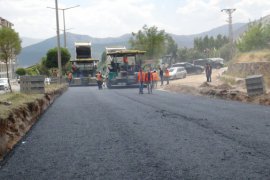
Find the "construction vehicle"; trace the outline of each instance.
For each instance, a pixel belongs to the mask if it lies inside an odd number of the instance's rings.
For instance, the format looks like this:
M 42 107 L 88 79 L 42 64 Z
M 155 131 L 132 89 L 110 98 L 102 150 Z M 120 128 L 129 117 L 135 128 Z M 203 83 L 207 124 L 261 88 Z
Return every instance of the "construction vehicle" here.
M 91 53 L 91 43 L 89 42 L 82 42 L 78 43 L 75 43 L 75 59 L 73 60 L 71 60 L 72 66 L 73 79 L 71 83 L 72 86 L 77 85 L 75 86 L 86 85 L 96 85 L 95 78 L 97 67 L 99 60 L 92 58 Z
M 121 48 L 106 48 L 107 62 L 107 71 L 108 69 L 106 83 L 108 88 L 119 87 L 117 86 L 126 87 L 131 87 L 136 86 L 138 85 L 137 80 L 137 74 L 142 64 L 142 55 L 144 55 L 146 51 L 134 50 L 127 50 L 127 49 L 123 47 Z

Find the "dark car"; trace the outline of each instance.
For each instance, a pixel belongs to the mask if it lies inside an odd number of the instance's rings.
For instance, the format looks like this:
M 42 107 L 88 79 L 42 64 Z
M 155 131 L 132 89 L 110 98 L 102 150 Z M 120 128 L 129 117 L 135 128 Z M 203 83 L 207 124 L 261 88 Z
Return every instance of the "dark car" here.
M 172 67 L 184 67 L 186 70 L 188 74 L 193 74 L 191 73 L 199 74 L 203 72 L 204 71 L 204 67 L 199 65 L 194 65 L 190 63 L 186 62 L 180 62 L 182 63 L 177 63 L 172 65 Z
M 205 66 L 207 63 L 211 65 L 213 69 L 214 68 L 219 69 L 219 68 L 224 67 L 224 60 L 221 58 L 208 58 L 206 59 L 198 59 L 193 61 L 193 64 L 196 65 Z

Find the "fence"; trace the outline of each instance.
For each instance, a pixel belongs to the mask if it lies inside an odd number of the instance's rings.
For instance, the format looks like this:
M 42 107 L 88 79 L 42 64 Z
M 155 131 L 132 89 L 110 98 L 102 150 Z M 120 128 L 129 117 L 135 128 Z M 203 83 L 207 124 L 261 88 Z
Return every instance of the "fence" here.
M 43 76 L 21 76 L 20 79 L 20 92 L 30 94 L 41 94 L 45 93 L 44 83 L 45 77 Z

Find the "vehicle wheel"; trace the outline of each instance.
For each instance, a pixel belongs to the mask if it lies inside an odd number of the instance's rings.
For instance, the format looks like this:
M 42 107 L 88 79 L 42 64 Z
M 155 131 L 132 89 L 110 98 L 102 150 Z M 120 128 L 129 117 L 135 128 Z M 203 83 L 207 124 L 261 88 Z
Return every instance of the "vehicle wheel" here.
M 186 74 L 184 74 L 183 77 L 183 79 L 186 78 Z
M 176 79 L 176 75 L 174 75 L 173 78 L 174 81 Z

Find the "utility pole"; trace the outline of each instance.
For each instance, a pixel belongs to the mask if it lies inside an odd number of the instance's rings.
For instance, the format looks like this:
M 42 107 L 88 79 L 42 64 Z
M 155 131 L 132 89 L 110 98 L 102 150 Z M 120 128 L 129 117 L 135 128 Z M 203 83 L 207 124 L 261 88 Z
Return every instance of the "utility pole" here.
M 60 78 L 59 82 L 60 80 L 59 84 L 61 81 L 62 75 L 62 71 L 61 58 L 60 43 L 60 39 L 59 28 L 59 24 L 58 9 L 58 1 L 56 0 L 55 1 L 56 16 L 56 20 L 57 34 L 57 46 L 58 62 L 58 77 Z
M 232 45 L 233 41 L 233 35 L 232 20 L 232 13 L 236 11 L 236 9 L 222 9 L 221 12 L 223 12 L 227 13 L 229 17 L 227 22 L 229 23 L 229 40 Z
M 74 8 L 78 7 L 81 5 L 78 5 L 74 6 L 66 8 L 58 8 L 58 10 L 62 10 L 63 12 L 63 19 L 64 33 L 63 32 L 64 36 L 64 47 L 66 48 L 67 47 L 66 38 L 66 34 L 65 19 L 65 10 L 71 9 Z M 48 7 L 47 8 L 55 9 L 56 8 Z

